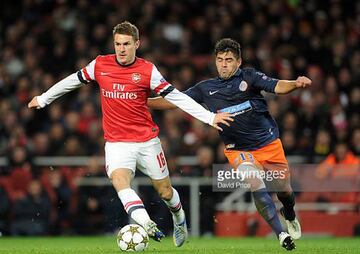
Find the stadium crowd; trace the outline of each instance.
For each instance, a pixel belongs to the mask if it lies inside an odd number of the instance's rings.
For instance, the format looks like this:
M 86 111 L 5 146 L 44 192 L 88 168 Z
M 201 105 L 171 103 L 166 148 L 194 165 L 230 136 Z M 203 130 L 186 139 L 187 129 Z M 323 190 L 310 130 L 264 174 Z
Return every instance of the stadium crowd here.
M 273 77 L 281 79 L 293 79 L 299 75 L 306 75 L 313 80 L 312 88 L 284 96 L 266 95 L 271 114 L 277 119 L 286 155 L 302 155 L 307 163 L 318 163 L 333 153 L 337 144 L 345 144 L 348 153 L 355 157 L 360 155 L 360 2 L 331 0 L 324 1 L 278 0 L 268 2 L 261 0 L 244 1 L 222 0 L 147 1 L 143 0 L 43 1 L 24 1 L 20 6 L 14 0 L 3 3 L 0 27 L 1 38 L 0 69 L 0 156 L 8 159 L 8 165 L 0 166 L 0 230 L 13 234 L 26 234 L 63 233 L 75 226 L 80 234 L 106 230 L 108 223 L 114 223 L 113 210 L 121 211 L 121 205 L 102 200 L 116 194 L 110 190 L 87 190 L 76 187 L 76 180 L 82 177 L 105 176 L 104 170 L 91 159 L 89 166 L 80 169 L 60 168 L 44 168 L 34 165 L 32 159 L 37 156 L 103 156 L 104 140 L 102 134 L 98 86 L 94 84 L 85 85 L 80 89 L 63 97 L 43 110 L 32 110 L 27 108 L 27 104 L 34 95 L 39 94 L 76 69 L 80 69 L 100 54 L 113 53 L 112 29 L 119 21 L 128 20 L 139 26 L 141 42 L 139 55 L 154 62 L 166 79 L 180 90 L 184 90 L 201 80 L 216 75 L 212 52 L 216 41 L 224 37 L 231 37 L 239 41 L 242 46 L 243 67 L 254 67 Z M 226 159 L 216 130 L 201 123 L 179 110 L 161 112 L 153 111 L 153 118 L 160 128 L 160 136 L 172 176 L 212 176 L 212 163 L 225 163 Z M 197 155 L 199 166 L 179 166 L 176 159 L 182 155 Z M 75 222 L 71 218 L 75 214 L 82 219 Z M 28 227 L 35 220 L 39 227 Z M 104 213 L 109 221 L 104 223 Z M 205 218 L 211 218 L 211 210 Z M 117 226 L 111 225 L 109 231 Z

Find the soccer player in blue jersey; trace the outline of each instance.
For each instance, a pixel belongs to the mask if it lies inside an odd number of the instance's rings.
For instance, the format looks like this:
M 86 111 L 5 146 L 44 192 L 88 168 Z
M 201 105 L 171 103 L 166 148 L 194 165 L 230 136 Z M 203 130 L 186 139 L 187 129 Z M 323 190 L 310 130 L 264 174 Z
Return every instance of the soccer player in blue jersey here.
M 223 131 L 219 132 L 220 136 L 226 147 L 225 154 L 233 168 L 247 172 L 273 172 L 273 181 L 267 185 L 273 186 L 272 191 L 276 192 L 278 198 L 283 205 L 280 211 L 284 217 L 287 225 L 287 232 L 281 225 L 274 202 L 268 192 L 262 177 L 256 177 L 256 174 L 251 174 L 246 180 L 250 185 L 254 201 L 258 211 L 271 227 L 278 237 L 281 246 L 288 250 L 295 249 L 295 244 L 293 240 L 301 238 L 301 228 L 296 216 L 294 209 L 295 202 L 294 193 L 290 185 L 289 168 L 279 136 L 279 130 L 275 121 L 269 113 L 267 103 L 261 92 L 264 91 L 277 94 L 286 94 L 298 89 L 305 88 L 311 85 L 312 81 L 308 77 L 301 76 L 294 80 L 280 80 L 268 77 L 263 73 L 251 68 L 240 68 L 242 62 L 240 44 L 232 39 L 224 38 L 217 42 L 215 49 L 215 62 L 218 73 L 218 77 L 202 81 L 184 92 L 197 102 L 206 105 L 211 112 L 228 112 L 234 114 L 234 122 L 229 126 L 224 126 Z M 168 109 L 175 108 L 175 106 L 159 97 L 148 100 L 148 106 L 155 109 Z

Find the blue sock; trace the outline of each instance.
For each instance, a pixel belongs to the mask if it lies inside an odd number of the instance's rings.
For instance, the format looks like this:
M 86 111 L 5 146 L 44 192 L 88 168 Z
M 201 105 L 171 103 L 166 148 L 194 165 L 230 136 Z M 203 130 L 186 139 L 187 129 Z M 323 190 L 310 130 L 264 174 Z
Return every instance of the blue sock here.
M 252 192 L 252 194 L 254 199 L 255 205 L 259 213 L 266 221 L 276 234 L 277 238 L 280 233 L 285 231 L 282 226 L 278 217 L 275 205 L 272 199 L 265 188 Z

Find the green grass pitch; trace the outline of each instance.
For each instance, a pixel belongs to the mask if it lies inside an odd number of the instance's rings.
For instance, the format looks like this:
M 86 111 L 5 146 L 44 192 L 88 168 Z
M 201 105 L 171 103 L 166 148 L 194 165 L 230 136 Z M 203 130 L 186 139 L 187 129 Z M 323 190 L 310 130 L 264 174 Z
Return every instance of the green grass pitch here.
M 0 237 L 0 253 L 19 254 L 23 254 L 27 253 L 32 254 L 61 254 L 65 253 L 90 254 L 116 254 L 121 253 L 116 244 L 115 237 L 19 237 Z M 151 240 L 148 249 L 143 253 L 183 253 L 196 254 L 204 253 L 215 254 L 232 253 L 236 254 L 255 253 L 264 253 L 268 254 L 275 253 L 284 253 L 288 251 L 280 247 L 278 241 L 274 238 L 270 239 L 266 238 L 190 238 L 188 242 L 181 248 L 177 248 L 173 246 L 171 238 L 167 238 L 160 243 L 155 242 Z M 324 253 L 328 254 L 333 253 L 360 253 L 360 238 L 305 238 L 296 242 L 298 248 L 291 253 Z

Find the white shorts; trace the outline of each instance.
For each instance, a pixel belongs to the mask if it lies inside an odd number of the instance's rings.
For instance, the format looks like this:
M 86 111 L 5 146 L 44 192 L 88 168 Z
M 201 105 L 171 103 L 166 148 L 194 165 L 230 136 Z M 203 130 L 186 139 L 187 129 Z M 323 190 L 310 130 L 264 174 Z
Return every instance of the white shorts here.
M 135 174 L 136 167 L 152 179 L 158 180 L 167 177 L 169 173 L 166 160 L 161 146 L 160 139 L 157 137 L 145 142 L 105 142 L 105 155 L 106 171 L 109 178 L 115 169 L 123 168 L 130 169 L 133 173 L 134 176 Z

